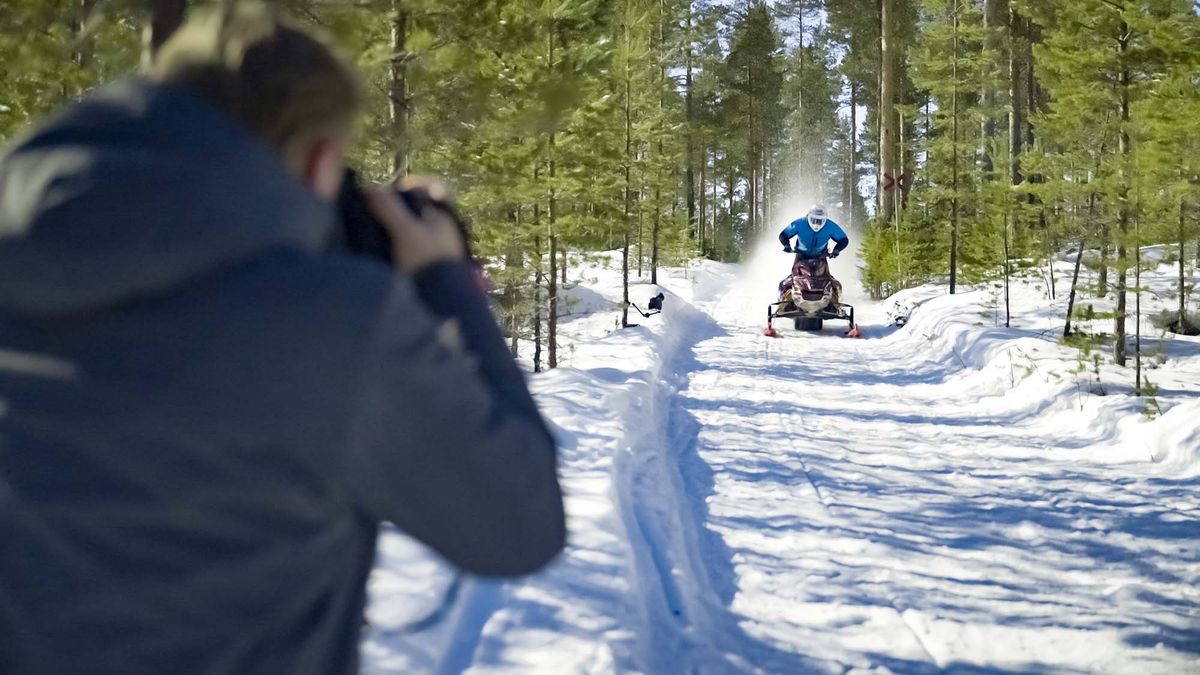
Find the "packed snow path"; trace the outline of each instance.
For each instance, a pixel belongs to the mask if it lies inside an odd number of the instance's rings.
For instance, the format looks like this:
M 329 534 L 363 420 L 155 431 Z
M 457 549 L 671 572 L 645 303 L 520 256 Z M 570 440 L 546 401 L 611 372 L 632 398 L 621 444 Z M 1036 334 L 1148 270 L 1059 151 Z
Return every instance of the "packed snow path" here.
M 1139 476 L 1124 464 L 1092 463 L 1078 453 L 1056 460 L 1056 454 L 1103 443 L 1105 431 L 1062 427 L 1062 417 L 1041 415 L 1045 401 L 980 397 L 987 383 L 964 382 L 954 356 L 924 353 L 913 340 L 850 340 L 787 333 L 774 342 L 749 335 L 744 326 L 700 326 L 707 318 L 695 318 L 693 331 L 705 337 L 676 357 L 673 370 L 683 386 L 670 409 L 670 424 L 680 476 L 681 511 L 694 514 L 695 544 L 675 548 L 691 558 L 672 565 L 696 576 L 678 581 L 661 569 L 664 586 L 692 586 L 664 596 L 681 602 L 680 637 L 694 671 L 752 670 L 806 672 L 883 665 L 898 673 L 979 667 L 1006 669 L 1180 672 L 1200 654 L 1200 513 L 1197 481 Z M 680 672 L 663 662 L 661 672 Z
M 1165 466 L 1162 437 L 1195 447 L 1200 428 L 1194 383 L 1200 382 L 1200 340 L 1171 346 L 1172 370 L 1154 372 L 1169 410 L 1157 423 L 1144 421 L 1132 396 L 1093 396 L 1063 374 L 1063 348 L 1028 331 L 997 329 L 980 294 L 932 300 L 900 331 L 884 327 L 879 308 L 863 307 L 868 339 L 847 341 L 831 323 L 820 335 L 802 334 L 782 326 L 780 340 L 759 336 L 763 280 L 743 282 L 720 270 L 668 277 L 668 312 L 580 349 L 571 365 L 535 379 L 538 398 L 563 441 L 562 468 L 572 539 L 562 558 L 545 572 L 514 583 L 469 580 L 439 630 L 389 637 L 387 612 L 409 604 L 404 599 L 376 601 L 374 623 L 384 628 L 366 644 L 370 672 L 925 673 L 1103 672 L 1200 673 L 1200 479 L 1195 470 Z M 385 539 L 376 586 L 428 578 Z M 420 592 L 437 597 L 437 583 Z M 913 301 L 942 294 L 933 288 Z

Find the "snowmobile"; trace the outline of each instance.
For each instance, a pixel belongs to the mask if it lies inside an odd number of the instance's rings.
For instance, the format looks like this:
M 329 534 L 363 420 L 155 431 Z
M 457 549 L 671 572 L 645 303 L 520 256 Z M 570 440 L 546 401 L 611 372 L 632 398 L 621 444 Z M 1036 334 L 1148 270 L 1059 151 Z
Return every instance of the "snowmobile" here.
M 763 332 L 767 337 L 777 337 L 778 333 L 773 326 L 774 319 L 792 319 L 796 330 L 810 332 L 821 331 L 825 320 L 847 320 L 850 326 L 844 335 L 852 338 L 862 337 L 855 320 L 853 306 L 833 300 L 838 293 L 840 285 L 829 273 L 828 254 L 809 259 L 796 258 L 791 274 L 779 284 L 779 301 L 768 306 L 768 323 Z

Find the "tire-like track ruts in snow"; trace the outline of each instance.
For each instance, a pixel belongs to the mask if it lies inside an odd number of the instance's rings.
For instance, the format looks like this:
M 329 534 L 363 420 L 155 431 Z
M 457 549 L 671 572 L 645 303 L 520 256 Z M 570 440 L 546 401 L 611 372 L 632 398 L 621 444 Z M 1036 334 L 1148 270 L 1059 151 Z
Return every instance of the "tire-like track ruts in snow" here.
M 777 413 L 780 427 L 793 455 L 796 459 L 807 481 L 812 488 L 822 509 L 830 518 L 834 518 L 833 508 L 836 504 L 835 500 L 824 494 L 809 469 L 804 457 L 805 449 L 801 448 L 797 441 L 803 435 L 797 435 L 790 420 L 782 413 Z M 931 663 L 939 668 L 943 666 L 933 654 L 920 634 L 913 626 L 907 614 L 906 609 L 901 607 L 893 594 L 885 596 L 889 604 Z M 861 347 L 853 346 L 854 358 L 848 362 L 860 364 L 874 363 L 873 361 L 862 359 L 863 351 Z M 770 362 L 770 343 L 768 339 L 764 353 L 763 362 L 759 372 L 765 372 Z M 779 387 L 773 383 L 770 388 L 772 400 L 778 400 Z M 878 374 L 879 370 L 874 366 L 869 367 Z

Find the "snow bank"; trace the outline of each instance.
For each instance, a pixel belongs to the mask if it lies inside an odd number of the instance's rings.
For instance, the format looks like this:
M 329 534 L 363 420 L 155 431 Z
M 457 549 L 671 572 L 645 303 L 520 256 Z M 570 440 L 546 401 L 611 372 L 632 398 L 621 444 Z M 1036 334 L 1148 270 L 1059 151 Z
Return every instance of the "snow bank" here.
M 1179 404 L 1154 421 L 1145 425 L 1144 435 L 1149 446 L 1154 460 L 1161 463 L 1181 477 L 1200 475 L 1200 400 Z
M 1200 475 L 1200 339 L 1163 336 L 1144 324 L 1145 374 L 1157 392 L 1153 398 L 1134 396 L 1131 369 L 1086 359 L 1058 341 L 1068 263 L 1057 264 L 1056 290 L 1037 270 L 1013 282 L 1013 328 L 1003 327 L 1003 301 L 996 286 L 980 286 L 951 297 L 937 284 L 910 289 L 876 305 L 846 284 L 871 340 L 782 331 L 778 341 L 760 336 L 766 306 L 791 259 L 766 237 L 748 268 L 698 261 L 683 269 L 661 270 L 658 287 L 636 279 L 631 294 L 638 305 L 661 289 L 666 295 L 664 312 L 621 330 L 619 255 L 595 256 L 571 270 L 560 328 L 560 368 L 532 377 L 535 396 L 557 435 L 570 534 L 567 551 L 548 569 L 529 578 L 505 582 L 457 576 L 395 532 L 381 539 L 363 655 L 367 673 L 484 672 L 541 673 L 703 672 L 1185 672 L 1196 660 L 1200 544 L 1196 477 Z M 1145 278 L 1147 308 L 1166 307 L 1172 272 L 1164 269 Z M 891 328 L 889 314 L 909 317 L 904 328 Z

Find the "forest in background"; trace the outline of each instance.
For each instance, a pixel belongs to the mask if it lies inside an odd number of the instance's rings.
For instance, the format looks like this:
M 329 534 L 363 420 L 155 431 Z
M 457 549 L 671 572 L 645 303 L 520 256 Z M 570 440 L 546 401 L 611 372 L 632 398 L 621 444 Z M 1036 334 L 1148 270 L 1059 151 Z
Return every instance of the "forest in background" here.
M 779 229 L 795 217 L 797 196 L 823 201 L 836 219 L 864 240 L 865 290 L 877 298 L 928 281 L 948 282 L 950 288 L 1002 279 L 1021 269 L 1046 266 L 1068 249 L 1097 251 L 1094 257 L 1076 256 L 1098 271 L 1098 282 L 1086 288 L 1073 282 L 1063 337 L 1071 337 L 1076 294 L 1112 299 L 1112 359 L 1124 366 L 1129 295 L 1137 296 L 1141 244 L 1170 243 L 1179 267 L 1179 330 L 1187 330 L 1187 266 L 1200 257 L 1200 5 L 1184 0 L 735 0 L 731 2 L 656 0 L 290 0 L 269 3 L 330 36 L 364 72 L 369 96 L 351 161 L 374 180 L 406 173 L 441 174 L 455 186 L 496 285 L 499 310 L 515 352 L 519 339 L 532 340 L 536 368 L 557 366 L 560 289 L 568 279 L 568 255 L 620 249 L 628 277 L 656 279 L 657 268 L 696 256 L 737 260 L 763 231 Z M 103 82 L 133 73 L 190 7 L 186 0 L 7 0 L 0 14 L 0 139 L 4 141 Z

